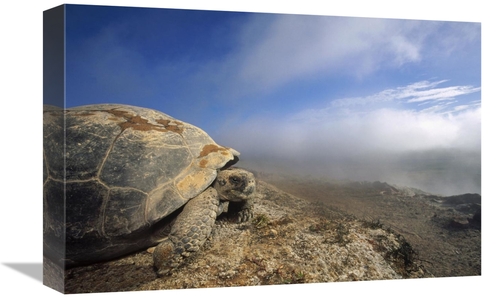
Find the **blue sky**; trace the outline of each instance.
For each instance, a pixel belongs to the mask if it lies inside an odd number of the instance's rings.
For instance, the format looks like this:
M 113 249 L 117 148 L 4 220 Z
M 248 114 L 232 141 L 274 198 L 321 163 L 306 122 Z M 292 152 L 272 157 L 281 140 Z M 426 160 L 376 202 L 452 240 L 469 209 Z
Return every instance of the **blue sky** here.
M 69 5 L 67 9 L 66 30 L 67 72 L 66 101 L 67 107 L 95 103 L 123 103 L 153 108 L 203 128 L 219 143 L 233 147 L 242 153 L 242 160 L 282 161 L 284 167 L 305 172 L 306 165 L 312 165 L 309 171 L 337 178 L 376 180 L 408 184 L 438 192 L 480 192 L 481 108 L 481 23 L 273 14 Z M 429 174 L 417 169 L 430 170 Z

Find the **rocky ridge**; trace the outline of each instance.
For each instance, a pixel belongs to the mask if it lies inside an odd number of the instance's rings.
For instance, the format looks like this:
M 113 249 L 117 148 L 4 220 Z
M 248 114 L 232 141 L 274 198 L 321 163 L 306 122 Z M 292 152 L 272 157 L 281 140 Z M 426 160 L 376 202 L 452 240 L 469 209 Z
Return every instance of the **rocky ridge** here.
M 312 202 L 286 192 L 269 183 L 258 180 L 258 197 L 255 207 L 253 220 L 246 223 L 236 224 L 232 215 L 223 215 L 219 218 L 211 236 L 202 249 L 169 276 L 158 279 L 154 270 L 150 252 L 142 251 L 113 261 L 69 269 L 64 273 L 51 265 L 50 260 L 44 260 L 44 281 L 50 286 L 61 289 L 66 293 L 80 293 L 169 289 L 222 287 L 351 281 L 434 277 L 426 268 L 426 263 L 420 259 L 418 253 L 402 234 L 376 220 L 359 219 L 334 205 L 319 201 Z M 61 284 L 63 274 L 65 278 L 65 285 Z M 58 280 L 50 277 L 62 277 Z
M 473 276 L 481 275 L 481 194 L 463 194 L 451 196 L 444 196 L 430 193 L 410 187 L 400 186 L 378 181 L 370 182 L 334 181 L 308 177 L 301 177 L 290 175 L 262 173 L 261 178 L 290 193 L 311 202 L 320 202 L 337 208 L 362 220 L 378 222 L 384 226 L 404 236 L 407 240 L 418 253 L 419 257 L 425 264 L 426 269 L 436 277 Z

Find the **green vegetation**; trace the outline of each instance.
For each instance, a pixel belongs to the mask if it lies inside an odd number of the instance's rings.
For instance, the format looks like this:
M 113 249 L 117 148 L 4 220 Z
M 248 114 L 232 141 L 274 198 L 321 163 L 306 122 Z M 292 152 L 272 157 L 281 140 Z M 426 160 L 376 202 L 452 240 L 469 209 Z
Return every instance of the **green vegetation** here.
M 318 223 L 316 223 L 309 226 L 309 231 L 314 232 L 322 232 L 332 230 L 334 229 L 334 225 L 331 221 L 327 220 L 322 220 Z
M 374 229 L 379 229 L 383 228 L 383 224 L 379 221 L 381 220 L 379 219 L 375 220 L 362 220 L 363 224 L 362 226 L 366 228 Z
M 342 223 L 338 223 L 337 227 L 336 228 L 336 233 L 335 240 L 341 245 L 345 245 L 350 242 L 350 239 L 348 238 L 349 232 L 349 228 L 345 225 Z
M 265 227 L 269 225 L 270 221 L 269 217 L 267 215 L 263 214 L 259 214 L 255 216 L 252 222 L 257 229 L 260 229 Z
M 348 236 L 350 232 L 348 226 L 341 222 L 335 222 L 328 220 L 323 219 L 318 223 L 313 224 L 309 226 L 309 231 L 316 233 L 324 233 L 325 235 L 326 242 L 337 243 L 341 245 L 345 245 L 350 242 Z M 329 241 L 328 236 L 331 236 Z

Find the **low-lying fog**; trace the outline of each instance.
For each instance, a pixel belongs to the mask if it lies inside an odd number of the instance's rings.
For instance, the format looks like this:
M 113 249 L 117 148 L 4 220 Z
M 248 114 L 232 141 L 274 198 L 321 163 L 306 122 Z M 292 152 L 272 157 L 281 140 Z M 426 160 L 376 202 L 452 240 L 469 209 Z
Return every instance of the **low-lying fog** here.
M 431 193 L 443 195 L 452 195 L 466 193 L 481 193 L 481 178 L 480 155 L 476 152 L 452 151 L 425 151 L 395 155 L 369 154 L 352 158 L 328 157 L 292 158 L 246 156 L 246 154 L 237 165 L 255 170 L 274 173 L 307 175 L 313 177 L 340 180 L 346 179 L 356 181 L 381 181 L 396 185 L 414 187 Z
M 443 195 L 450 195 L 466 193 L 481 193 L 481 148 L 480 107 L 455 114 L 444 114 L 398 111 L 386 109 L 368 112 L 361 117 L 356 115 L 330 115 L 314 119 L 295 116 L 285 121 L 278 122 L 270 119 L 254 119 L 236 128 L 232 127 L 237 134 L 221 136 L 220 143 L 234 148 L 241 152 L 239 165 L 256 170 L 302 174 L 339 180 L 347 179 L 358 181 L 381 181 L 398 185 L 415 187 L 428 192 Z

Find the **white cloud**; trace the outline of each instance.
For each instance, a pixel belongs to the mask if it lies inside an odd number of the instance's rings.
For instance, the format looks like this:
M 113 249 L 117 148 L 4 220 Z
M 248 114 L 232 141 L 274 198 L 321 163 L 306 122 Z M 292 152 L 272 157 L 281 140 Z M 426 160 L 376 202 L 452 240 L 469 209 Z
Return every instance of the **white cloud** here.
M 339 111 L 346 111 L 351 114 L 354 113 L 365 112 L 367 108 L 372 110 L 374 105 L 388 103 L 401 103 L 399 104 L 411 103 L 432 104 L 432 106 L 421 110 L 427 112 L 437 111 L 446 112 L 454 112 L 458 110 L 451 104 L 456 103 L 455 99 L 460 96 L 479 92 L 482 88 L 471 86 L 452 86 L 440 88 L 435 88 L 441 84 L 447 82 L 447 80 L 435 81 L 437 82 L 421 81 L 405 86 L 391 89 L 387 89 L 374 94 L 361 97 L 345 98 L 332 100 L 329 106 L 319 110 L 307 110 L 297 114 L 295 118 L 309 118 L 318 121 L 323 121 L 323 117 L 330 117 L 332 113 L 339 113 Z M 478 103 L 472 103 L 475 107 Z
M 361 79 L 380 70 L 396 69 L 411 64 L 417 65 L 421 62 L 434 63 L 462 48 L 477 41 L 479 28 L 466 23 L 441 22 L 408 20 L 291 15 L 258 15 L 243 26 L 235 52 L 221 61 L 217 76 L 226 83 L 223 91 L 232 90 L 237 96 L 272 91 L 294 81 L 328 75 L 336 75 Z M 420 87 L 415 85 L 415 91 Z
M 453 87 L 439 88 L 422 91 L 416 91 L 404 97 L 409 99 L 406 101 L 409 103 L 415 102 L 432 101 L 451 100 L 458 96 L 476 92 L 480 91 L 479 87 L 475 88 L 471 86 L 451 86 Z
M 325 137 L 329 136 L 331 127 L 340 127 L 349 132 L 346 136 L 331 135 L 331 139 L 341 139 L 344 143 L 363 146 L 388 151 L 423 150 L 438 148 L 450 148 L 475 149 L 480 148 L 480 122 L 481 116 L 480 101 L 475 101 L 468 104 L 455 105 L 449 100 L 458 96 L 477 92 L 481 88 L 469 86 L 454 86 L 442 88 L 435 88 L 446 81 L 446 80 L 435 82 L 421 81 L 407 86 L 385 90 L 375 94 L 364 97 L 335 100 L 325 109 L 303 111 L 291 117 L 296 124 L 305 127 L 309 125 L 312 130 L 325 130 L 321 135 Z M 411 109 L 403 103 L 418 102 L 433 101 L 437 102 L 426 109 L 420 110 Z M 395 104 L 383 105 L 387 102 L 403 102 L 399 109 L 392 108 Z M 348 109 L 341 109 L 347 105 Z
M 348 155 L 356 156 L 371 151 L 391 153 L 396 152 L 427 150 L 448 148 L 449 149 L 479 150 L 481 141 L 480 134 L 481 111 L 480 107 L 473 108 L 461 106 L 456 109 L 456 115 L 389 109 L 379 109 L 361 114 L 339 114 L 320 111 L 321 115 L 315 115 L 310 111 L 306 118 L 303 113 L 300 118 L 295 117 L 285 120 L 260 119 L 249 122 L 237 129 L 239 135 L 233 135 L 231 141 L 250 151 L 254 150 L 267 154 L 283 154 L 291 156 L 299 152 L 317 152 L 314 154 L 329 156 L 338 154 L 339 156 Z M 331 152 L 326 148 L 336 148 Z
M 260 117 L 252 119 L 238 127 L 231 127 L 231 131 L 239 133 L 220 137 L 221 142 L 242 152 L 242 158 L 267 160 L 268 165 L 281 162 L 290 169 L 304 173 L 330 174 L 337 178 L 344 178 L 368 180 L 383 180 L 422 188 L 430 187 L 428 183 L 432 183 L 433 191 L 440 191 L 439 186 L 447 187 L 445 192 L 464 191 L 456 186 L 472 187 L 469 191 L 480 191 L 480 177 L 481 128 L 481 107 L 479 101 L 468 104 L 455 105 L 438 102 L 436 108 L 424 110 L 404 110 L 387 107 L 357 110 L 346 110 L 331 106 L 321 109 L 310 109 L 282 119 Z M 365 102 L 366 98 L 380 100 L 401 100 L 406 101 L 415 94 L 407 90 L 433 90 L 428 87 L 437 87 L 436 82 L 420 82 L 408 86 L 381 92 L 365 98 L 359 98 L 357 104 Z M 416 169 L 427 169 L 431 172 L 422 176 L 424 181 L 414 181 L 408 176 Z M 460 181 L 454 179 L 455 175 L 460 174 Z
M 419 61 L 421 57 L 421 39 L 419 34 L 410 34 L 414 29 L 415 23 L 408 21 L 404 22 L 395 20 L 359 18 L 345 18 L 310 16 L 279 15 L 271 22 L 267 23 L 267 27 L 263 29 L 261 24 L 249 24 L 243 35 L 241 43 L 243 47 L 238 55 L 236 78 L 255 88 L 265 89 L 275 87 L 301 77 L 314 75 L 320 73 L 330 73 L 341 71 L 353 76 L 362 76 L 372 72 L 384 64 L 399 66 L 406 63 Z M 262 22 L 261 18 L 256 18 L 254 22 Z

